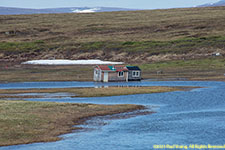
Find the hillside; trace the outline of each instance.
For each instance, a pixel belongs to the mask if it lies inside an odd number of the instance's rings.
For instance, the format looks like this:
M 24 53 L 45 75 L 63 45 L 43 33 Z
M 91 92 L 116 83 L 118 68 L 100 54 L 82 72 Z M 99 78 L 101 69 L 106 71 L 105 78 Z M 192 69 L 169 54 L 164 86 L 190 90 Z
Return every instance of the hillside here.
M 127 63 L 147 63 L 155 61 L 196 59 L 203 58 L 209 58 L 215 53 L 219 53 L 225 56 L 225 7 L 214 7 L 210 8 L 194 8 L 176 9 L 158 10 L 140 11 L 112 12 L 80 14 L 53 14 L 19 15 L 0 15 L 0 61 L 10 61 L 19 62 L 34 59 L 53 59 L 57 58 L 76 59 L 98 59 L 116 61 L 123 61 Z
M 201 7 L 208 7 L 221 6 L 225 6 L 225 0 L 221 0 L 215 3 L 210 3 L 202 5 L 199 6 Z

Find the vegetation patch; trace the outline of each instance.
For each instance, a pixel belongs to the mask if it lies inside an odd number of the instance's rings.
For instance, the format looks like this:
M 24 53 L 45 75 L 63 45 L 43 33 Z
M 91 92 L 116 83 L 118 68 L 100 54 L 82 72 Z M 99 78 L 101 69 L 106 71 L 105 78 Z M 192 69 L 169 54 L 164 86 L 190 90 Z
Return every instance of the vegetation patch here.
M 18 65 L 20 66 L 8 64 L 0 63 L 0 82 L 14 82 L 35 81 L 88 81 L 92 80 L 93 71 L 93 67 L 91 66 L 76 66 L 72 65 L 68 66 L 44 66 L 24 65 Z
M 143 70 L 151 70 L 170 69 L 177 68 L 175 69 L 184 68 L 190 68 L 194 69 L 194 68 L 202 70 L 203 69 L 209 70 L 210 69 L 224 69 L 225 65 L 225 59 L 223 58 L 218 59 L 212 58 L 207 58 L 209 59 L 205 59 L 187 60 L 176 60 L 172 61 L 158 62 L 147 64 L 141 64 L 139 67 Z
M 144 107 L 139 105 L 104 105 L 84 104 L 62 103 L 38 102 L 14 101 L 6 101 L 0 100 L 0 146 L 14 145 L 19 144 L 26 144 L 36 142 L 46 142 L 59 140 L 59 135 L 70 132 L 80 128 L 72 127 L 75 125 L 81 124 L 87 118 L 97 116 L 107 115 L 125 112 L 128 112 L 141 109 L 144 109 Z
M 86 52 L 91 50 L 92 51 L 100 50 L 105 51 L 113 51 L 111 50 L 131 53 L 132 52 L 141 52 L 139 53 L 147 52 L 149 56 L 150 55 L 155 55 L 171 53 L 178 54 L 183 54 L 188 53 L 192 50 L 196 50 L 197 49 L 213 47 L 216 48 L 224 48 L 225 36 L 213 36 L 209 37 L 191 37 L 176 39 L 177 40 L 160 41 L 154 40 L 156 41 L 135 41 L 115 42 L 98 42 L 82 43 L 80 49 L 84 50 Z
M 6 54 L 6 55 L 13 54 L 18 54 L 24 52 L 29 52 L 40 51 L 44 46 L 44 42 L 39 40 L 38 41 L 30 42 L 0 42 L 0 52 L 2 52 Z
M 0 89 L 0 94 L 9 94 L 8 96 L 4 95 L 0 96 L 2 98 L 4 98 L 11 97 L 10 94 L 15 94 L 34 93 L 71 93 L 77 95 L 71 97 L 94 97 L 113 96 L 122 95 L 141 94 L 153 93 L 168 92 L 182 90 L 185 88 L 181 87 L 161 87 L 154 86 L 150 87 L 118 87 L 98 88 L 62 88 L 42 89 L 17 89 L 10 90 Z M 16 96 L 11 96 L 13 97 L 11 98 L 15 97 Z M 30 96 L 27 98 L 31 98 Z
M 180 60 L 173 60 L 143 64 L 138 64 L 139 66 L 142 70 L 142 76 L 144 79 L 161 80 L 199 80 L 204 81 L 202 80 L 220 81 L 224 81 L 225 79 L 225 73 L 224 68 L 225 70 L 225 58 L 221 57 L 214 56 L 214 57 L 203 59 Z
M 73 43 L 56 44 L 51 46 L 46 44 L 42 41 L 26 42 L 0 42 L 0 52 L 6 55 L 13 55 L 23 53 L 27 53 L 29 57 L 29 53 L 36 52 L 37 54 L 45 52 L 50 50 L 55 52 L 60 51 L 59 53 L 63 53 L 63 55 L 69 55 L 66 57 L 71 57 L 75 52 L 81 53 L 90 52 L 90 53 L 94 52 L 99 51 L 105 52 L 105 56 L 108 53 L 113 51 L 117 53 L 127 52 L 131 55 L 139 53 L 146 53 L 146 56 L 157 55 L 161 54 L 161 55 L 170 53 L 175 54 L 184 54 L 201 49 L 224 49 L 225 36 L 213 36 L 211 37 L 196 37 L 176 39 L 177 40 L 159 41 L 156 40 L 152 41 L 126 41 L 122 42 L 118 41 L 101 41 L 81 43 Z M 206 55 L 209 51 L 205 51 Z

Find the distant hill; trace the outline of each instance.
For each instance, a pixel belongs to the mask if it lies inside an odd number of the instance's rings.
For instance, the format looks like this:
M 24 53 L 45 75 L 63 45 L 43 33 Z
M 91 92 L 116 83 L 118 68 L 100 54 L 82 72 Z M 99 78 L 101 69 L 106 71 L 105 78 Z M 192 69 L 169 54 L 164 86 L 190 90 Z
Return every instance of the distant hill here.
M 22 8 L 4 7 L 0 7 L 0 15 L 11 15 L 28 14 L 43 14 L 60 13 L 84 13 L 101 12 L 107 12 L 120 11 L 124 11 L 135 10 L 133 9 L 120 8 L 106 7 L 74 7 L 62 8 L 58 8 L 40 9 L 30 9 Z
M 213 3 L 209 3 L 202 5 L 198 6 L 201 7 L 208 7 L 221 6 L 225 6 L 225 0 L 220 0 L 219 2 Z

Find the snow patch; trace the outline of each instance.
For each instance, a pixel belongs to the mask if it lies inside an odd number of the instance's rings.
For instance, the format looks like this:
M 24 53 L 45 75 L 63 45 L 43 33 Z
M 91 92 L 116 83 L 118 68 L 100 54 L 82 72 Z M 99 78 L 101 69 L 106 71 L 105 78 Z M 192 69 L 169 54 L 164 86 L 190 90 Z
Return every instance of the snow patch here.
M 95 65 L 100 64 L 123 64 L 123 62 L 113 62 L 109 61 L 93 60 L 69 60 L 60 59 L 56 60 L 35 60 L 23 62 L 22 64 L 26 64 L 39 65 L 92 65 L 95 64 L 93 65 L 97 64 Z
M 75 13 L 93 13 L 98 11 L 99 10 L 101 9 L 99 8 L 91 8 L 87 9 L 82 9 L 84 10 L 80 9 L 72 9 L 72 12 Z

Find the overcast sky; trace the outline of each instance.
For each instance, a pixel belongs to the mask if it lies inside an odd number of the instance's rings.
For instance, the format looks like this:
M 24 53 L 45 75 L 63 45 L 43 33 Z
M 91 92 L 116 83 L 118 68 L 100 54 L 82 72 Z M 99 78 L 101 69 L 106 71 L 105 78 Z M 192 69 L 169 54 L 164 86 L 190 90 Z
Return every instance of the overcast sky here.
M 10 7 L 31 8 L 48 8 L 69 7 L 85 7 L 83 6 L 92 7 L 98 6 L 111 7 L 134 8 L 141 9 L 149 9 L 166 8 L 187 7 L 191 7 L 207 3 L 213 3 L 218 1 L 220 0 L 0 0 L 0 6 Z

